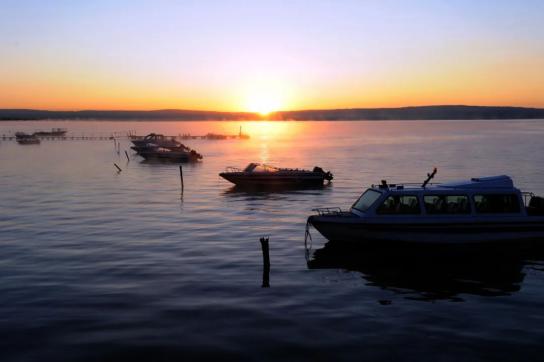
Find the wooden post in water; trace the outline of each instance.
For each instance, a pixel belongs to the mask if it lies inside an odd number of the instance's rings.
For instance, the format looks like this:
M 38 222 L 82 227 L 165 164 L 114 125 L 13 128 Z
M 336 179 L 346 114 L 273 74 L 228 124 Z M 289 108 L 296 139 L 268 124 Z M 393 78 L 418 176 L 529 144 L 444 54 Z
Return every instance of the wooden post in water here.
M 122 170 L 115 162 L 114 165 L 118 170 L 118 172 L 121 172 Z
M 181 191 L 182 195 L 184 191 L 184 183 L 182 167 L 180 164 L 179 168 L 180 172 Z
M 127 162 L 130 162 L 130 159 L 128 154 L 126 150 L 124 151 L 127 159 Z
M 269 288 L 270 286 L 269 279 L 270 267 L 269 246 L 269 238 L 261 237 L 260 240 L 263 256 L 263 269 L 262 288 Z

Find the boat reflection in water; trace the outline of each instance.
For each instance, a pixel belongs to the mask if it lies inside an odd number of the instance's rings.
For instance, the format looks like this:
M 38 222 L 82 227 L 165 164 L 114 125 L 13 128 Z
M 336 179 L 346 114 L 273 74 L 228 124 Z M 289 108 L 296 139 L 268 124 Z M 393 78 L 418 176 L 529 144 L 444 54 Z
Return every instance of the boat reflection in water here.
M 464 301 L 463 295 L 494 296 L 510 295 L 520 290 L 525 276 L 524 268 L 531 268 L 543 270 L 544 260 L 542 251 L 535 250 L 530 254 L 520 250 L 495 250 L 492 254 L 488 251 L 482 254 L 448 253 L 444 250 L 427 251 L 420 249 L 416 251 L 375 249 L 371 250 L 353 246 L 328 242 L 324 247 L 308 254 L 308 268 L 313 269 L 338 268 L 362 273 L 362 277 L 371 285 L 406 295 L 406 298 L 427 301 L 439 300 Z
M 331 183 L 324 183 L 326 184 L 302 185 L 290 184 L 278 185 L 274 185 L 263 187 L 256 186 L 254 187 L 250 187 L 235 185 L 223 191 L 223 195 L 228 196 L 247 196 L 266 199 L 271 198 L 280 197 L 283 195 L 291 195 L 302 194 L 304 195 L 321 194 L 321 191 L 331 189 L 332 185 Z

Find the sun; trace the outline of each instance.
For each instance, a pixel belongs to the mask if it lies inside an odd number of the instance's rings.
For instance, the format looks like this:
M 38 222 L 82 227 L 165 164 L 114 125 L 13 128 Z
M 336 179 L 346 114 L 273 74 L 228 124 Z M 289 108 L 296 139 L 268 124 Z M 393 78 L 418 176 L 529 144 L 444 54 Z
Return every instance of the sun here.
M 284 104 L 282 94 L 279 90 L 270 88 L 264 89 L 255 89 L 248 92 L 246 96 L 245 107 L 246 111 L 257 113 L 262 116 L 266 116 L 273 112 L 280 110 Z

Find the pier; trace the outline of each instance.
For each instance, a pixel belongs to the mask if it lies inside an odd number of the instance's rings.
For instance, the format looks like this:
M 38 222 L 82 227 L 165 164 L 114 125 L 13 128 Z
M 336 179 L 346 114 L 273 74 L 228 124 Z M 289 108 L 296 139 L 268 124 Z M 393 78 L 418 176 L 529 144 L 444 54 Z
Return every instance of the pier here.
M 42 136 L 37 132 L 31 133 L 41 140 L 60 141 L 101 141 L 125 139 L 132 140 L 143 139 L 145 135 L 137 135 L 130 131 L 128 132 L 116 132 L 108 135 L 100 134 L 102 135 L 90 134 L 78 134 L 53 136 L 53 135 Z M 180 134 L 176 135 L 165 135 L 165 137 L 175 140 L 225 140 L 232 139 L 245 140 L 250 138 L 250 136 L 246 134 L 242 134 L 241 130 L 239 134 L 229 135 L 210 133 L 203 135 Z M 9 132 L 11 133 L 1 135 L 0 140 L 7 141 L 16 140 L 15 132 Z

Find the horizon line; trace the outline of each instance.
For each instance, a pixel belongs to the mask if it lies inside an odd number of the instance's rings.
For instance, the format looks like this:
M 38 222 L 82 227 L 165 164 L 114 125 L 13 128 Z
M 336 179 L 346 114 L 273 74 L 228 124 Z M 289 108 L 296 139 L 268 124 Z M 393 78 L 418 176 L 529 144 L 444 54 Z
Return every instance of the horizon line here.
M 291 112 L 308 112 L 331 111 L 366 110 L 376 110 L 380 109 L 387 110 L 415 108 L 448 107 L 503 108 L 516 108 L 527 109 L 544 110 L 544 107 L 508 105 L 479 105 L 457 104 L 436 104 L 432 105 L 415 105 L 388 107 L 356 107 L 334 108 L 314 108 L 304 109 L 282 110 L 270 111 L 267 115 Z M 0 108 L 0 111 L 25 111 L 48 112 L 160 112 L 175 111 L 192 112 L 205 113 L 258 114 L 260 112 L 244 111 L 230 111 L 216 110 L 196 109 L 174 108 L 150 109 L 124 109 L 120 108 L 112 109 L 62 109 L 21 108 Z

